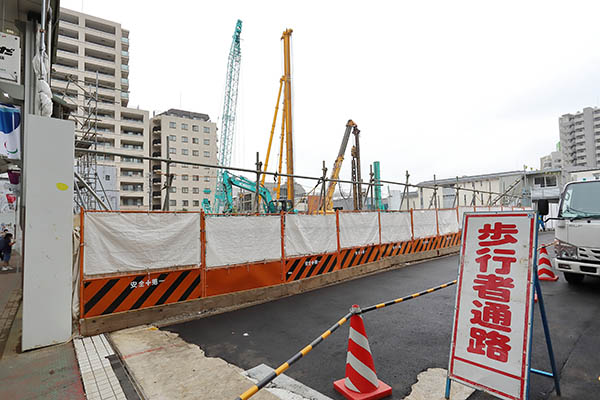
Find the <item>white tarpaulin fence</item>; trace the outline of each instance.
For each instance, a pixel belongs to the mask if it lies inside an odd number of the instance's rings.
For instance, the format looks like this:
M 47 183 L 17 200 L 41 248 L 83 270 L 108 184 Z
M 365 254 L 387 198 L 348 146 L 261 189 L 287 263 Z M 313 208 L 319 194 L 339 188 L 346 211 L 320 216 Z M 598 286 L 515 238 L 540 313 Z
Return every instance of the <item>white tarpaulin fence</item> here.
M 458 220 L 456 209 L 438 210 L 437 215 L 435 209 L 417 210 L 410 212 L 379 212 L 339 213 L 339 227 L 335 215 L 314 215 L 294 214 L 286 215 L 284 225 L 284 254 L 282 254 L 281 219 L 280 215 L 258 216 L 205 216 L 206 240 L 206 267 L 211 268 L 256 262 L 277 260 L 282 258 L 336 252 L 338 248 L 338 228 L 340 249 L 383 243 L 390 243 L 435 236 L 458 232 L 464 212 L 473 212 L 475 207 L 458 207 Z M 181 266 L 194 266 L 202 264 L 200 227 L 201 213 L 133 213 L 91 212 L 85 214 L 84 233 L 84 275 L 89 276 L 114 273 L 148 271 Z M 477 207 L 477 211 L 489 211 L 490 207 Z M 513 208 L 504 207 L 505 212 Z
M 336 215 L 328 214 L 330 215 L 290 215 L 286 216 L 285 225 L 285 252 L 287 256 L 295 256 L 335 252 L 337 248 Z
M 381 235 L 382 243 L 388 243 L 405 241 L 410 240 L 412 236 L 410 212 L 390 212 L 388 213 L 381 213 Z
M 277 259 L 281 258 L 281 235 L 280 216 L 239 216 L 221 217 L 215 216 L 206 218 L 206 260 L 207 268 L 222 266 Z
M 148 270 L 200 264 L 200 214 L 194 213 L 87 213 L 85 217 L 84 244 L 84 274 L 89 275 Z
M 376 212 L 365 212 L 361 213 L 343 213 L 339 214 L 339 220 L 340 242 L 341 248 L 346 248 L 358 246 L 362 246 L 372 244 L 379 243 L 379 229 L 378 216 Z

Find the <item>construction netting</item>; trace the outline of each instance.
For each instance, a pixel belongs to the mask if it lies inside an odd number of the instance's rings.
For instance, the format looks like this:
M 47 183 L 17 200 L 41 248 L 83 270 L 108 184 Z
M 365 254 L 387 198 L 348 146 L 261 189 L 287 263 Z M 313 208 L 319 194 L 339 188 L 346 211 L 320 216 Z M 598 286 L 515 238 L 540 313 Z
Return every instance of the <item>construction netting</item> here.
M 267 215 L 205 216 L 205 265 L 207 269 L 309 255 L 332 253 L 341 249 L 406 241 L 459 232 L 464 213 L 476 211 L 511 211 L 505 207 L 460 207 L 451 209 L 433 209 L 387 212 L 342 212 L 338 214 L 316 215 L 295 214 L 281 215 Z M 200 266 L 202 262 L 201 213 L 164 213 L 90 212 L 85 214 L 84 225 L 84 275 L 88 277 L 108 274 L 157 270 L 188 266 Z

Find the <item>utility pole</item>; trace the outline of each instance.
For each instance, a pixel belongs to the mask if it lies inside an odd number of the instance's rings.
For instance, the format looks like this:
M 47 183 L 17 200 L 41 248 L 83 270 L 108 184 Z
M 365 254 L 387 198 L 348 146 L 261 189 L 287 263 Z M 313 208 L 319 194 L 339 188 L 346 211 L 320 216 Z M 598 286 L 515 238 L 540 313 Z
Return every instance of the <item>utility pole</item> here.
M 173 178 L 170 173 L 170 162 L 171 158 L 169 156 L 168 158 L 166 172 L 166 180 L 164 188 L 166 191 L 164 204 L 163 202 L 163 211 L 169 211 L 169 205 L 170 189 L 172 182 L 172 178 Z
M 322 173 L 323 172 L 322 178 L 321 199 L 320 204 L 321 202 L 321 207 L 323 211 L 323 215 L 327 214 L 326 213 L 326 198 L 325 200 L 326 194 L 326 188 L 327 172 L 326 163 L 323 159 Z M 333 203 L 333 198 L 332 201 Z

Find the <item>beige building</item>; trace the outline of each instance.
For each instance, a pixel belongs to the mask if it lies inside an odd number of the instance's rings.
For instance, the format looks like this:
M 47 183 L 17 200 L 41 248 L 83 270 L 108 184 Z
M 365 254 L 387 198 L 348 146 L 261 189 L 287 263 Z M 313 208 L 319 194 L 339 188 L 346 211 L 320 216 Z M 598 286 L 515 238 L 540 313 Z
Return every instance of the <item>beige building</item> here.
M 207 114 L 171 109 L 152 118 L 151 123 L 152 134 L 150 156 L 181 161 L 201 163 L 217 165 L 216 125 Z M 208 199 L 212 204 L 215 192 L 217 171 L 214 169 L 177 163 L 171 163 L 169 173 L 173 175 L 173 180 L 168 196 L 169 211 L 178 210 L 201 211 L 203 199 Z M 158 161 L 151 161 L 152 197 L 152 210 L 162 210 L 167 195 L 165 187 L 167 173 L 166 163 Z
M 122 28 L 120 24 L 71 10 L 61 8 L 59 17 L 57 51 L 56 61 L 53 65 L 51 85 L 54 94 L 74 106 L 71 118 L 76 121 L 76 148 L 94 148 L 134 155 L 147 155 L 149 147 L 149 112 L 128 107 L 129 97 L 129 31 Z M 98 165 L 116 166 L 116 175 L 119 198 L 117 202 L 120 209 L 149 209 L 150 197 L 149 162 L 126 157 L 98 156 L 96 160 Z

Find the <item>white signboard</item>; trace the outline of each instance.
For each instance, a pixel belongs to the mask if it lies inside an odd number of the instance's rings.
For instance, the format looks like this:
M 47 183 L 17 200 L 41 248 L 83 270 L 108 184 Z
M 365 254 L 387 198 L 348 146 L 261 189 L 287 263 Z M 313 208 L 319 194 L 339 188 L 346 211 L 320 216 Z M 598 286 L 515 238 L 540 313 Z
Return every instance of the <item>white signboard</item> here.
M 20 83 L 20 70 L 21 60 L 20 37 L 4 33 L 0 33 L 0 78 L 6 80 L 13 82 Z
M 535 212 L 515 212 L 465 213 L 456 302 L 449 366 L 449 378 L 504 399 L 525 399 L 528 374 L 529 342 L 532 313 L 531 300 L 533 293 L 533 264 L 535 241 Z

